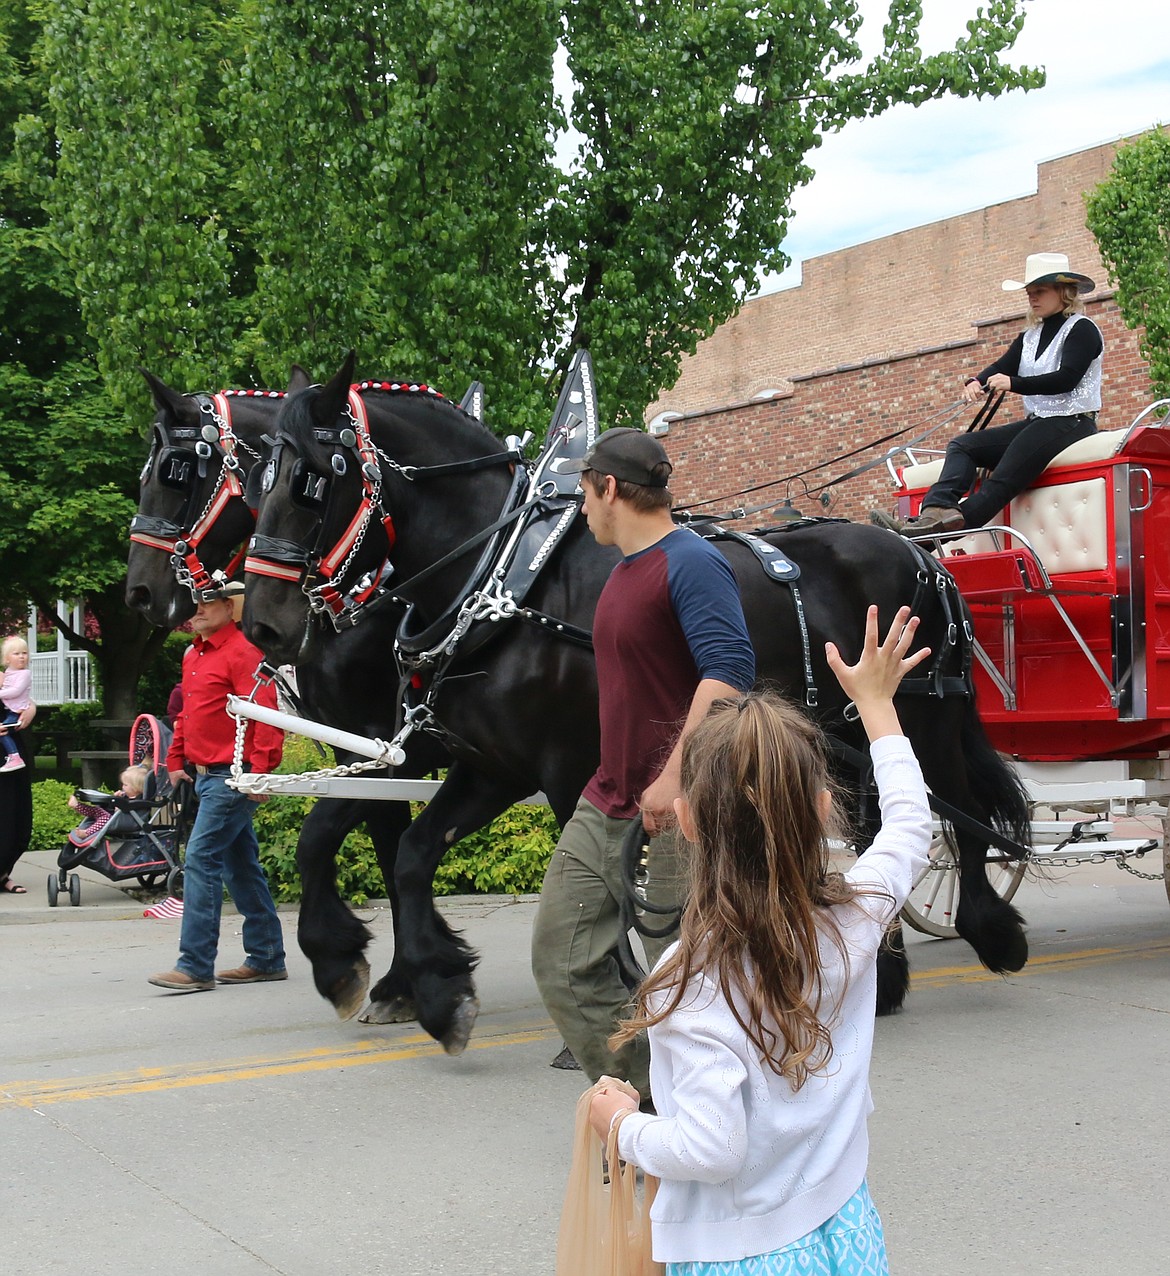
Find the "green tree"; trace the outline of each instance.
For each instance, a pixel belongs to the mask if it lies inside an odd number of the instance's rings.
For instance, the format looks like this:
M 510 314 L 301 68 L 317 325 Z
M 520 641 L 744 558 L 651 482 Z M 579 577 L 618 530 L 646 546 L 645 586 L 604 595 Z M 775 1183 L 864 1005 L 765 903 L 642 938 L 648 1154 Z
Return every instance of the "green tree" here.
M 1086 197 L 1087 223 L 1096 239 L 1111 282 L 1116 286 L 1118 305 L 1129 328 L 1145 327 L 1140 349 L 1149 362 L 1152 387 L 1157 397 L 1170 397 L 1170 133 L 1157 128 L 1118 149 L 1110 176 Z
M 899 103 L 1040 85 L 1043 74 L 1003 63 L 1025 20 L 1022 0 L 993 0 L 950 51 L 928 56 L 919 48 L 920 3 L 892 0 L 882 53 L 863 66 L 856 38 L 861 22 L 853 0 L 716 0 L 695 4 L 594 0 L 458 3 L 453 0 L 406 0 L 387 24 L 382 10 L 304 0 L 251 0 L 257 36 L 246 52 L 240 96 L 252 152 L 234 165 L 253 193 L 266 344 L 316 366 L 349 345 L 403 365 L 483 374 L 508 420 L 539 425 L 575 348 L 592 350 L 609 419 L 634 419 L 678 374 L 681 357 L 735 312 L 763 270 L 781 269 L 791 193 L 812 174 L 804 161 L 824 133 Z M 564 124 L 549 91 L 554 36 L 560 36 L 576 86 L 569 117 L 580 146 L 567 173 L 552 166 L 546 140 Z
M 122 603 L 126 531 L 135 503 L 129 496 L 142 458 L 142 437 L 113 406 L 97 363 L 97 344 L 87 330 L 77 291 L 27 172 L 6 147 L 0 167 L 0 476 L 0 603 L 19 608 L 30 599 L 96 658 L 109 712 L 124 717 L 134 709 L 135 682 L 164 639 Z M 0 18 L 0 125 L 6 137 L 45 102 L 49 84 L 32 55 L 39 28 L 24 5 L 10 5 Z M 100 625 L 101 638 L 73 631 L 54 614 L 56 598 L 83 598 Z
M 560 6 L 552 0 L 401 0 L 393 6 L 323 3 L 319 0 L 245 0 L 250 38 L 241 64 L 230 71 L 225 96 L 239 112 L 228 143 L 229 164 L 249 213 L 246 232 L 261 258 L 247 352 L 269 377 L 284 375 L 290 360 L 317 367 L 337 365 L 346 348 L 357 350 L 359 367 L 396 376 L 422 377 L 458 392 L 474 372 L 484 375 L 499 420 L 512 422 L 525 409 L 547 417 L 545 356 L 551 347 L 541 300 L 556 286 L 545 224 L 560 181 L 552 159 L 552 135 L 558 121 L 552 85 Z

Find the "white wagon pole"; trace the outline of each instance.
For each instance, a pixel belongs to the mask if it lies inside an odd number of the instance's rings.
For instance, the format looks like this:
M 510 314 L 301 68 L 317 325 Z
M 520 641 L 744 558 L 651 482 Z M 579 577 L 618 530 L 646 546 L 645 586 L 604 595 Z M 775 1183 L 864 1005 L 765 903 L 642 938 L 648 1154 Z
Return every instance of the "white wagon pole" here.
M 354 772 L 384 766 L 398 766 L 405 760 L 404 750 L 392 743 L 351 733 L 273 709 L 233 695 L 228 697 L 227 710 L 233 717 L 259 721 L 289 733 L 298 734 L 364 757 L 369 761 L 351 766 L 340 766 L 300 775 L 242 774 L 229 781 L 232 787 L 244 793 L 406 801 L 429 801 L 439 791 L 442 781 L 360 776 Z M 545 794 L 537 793 L 523 800 L 525 805 L 547 805 Z

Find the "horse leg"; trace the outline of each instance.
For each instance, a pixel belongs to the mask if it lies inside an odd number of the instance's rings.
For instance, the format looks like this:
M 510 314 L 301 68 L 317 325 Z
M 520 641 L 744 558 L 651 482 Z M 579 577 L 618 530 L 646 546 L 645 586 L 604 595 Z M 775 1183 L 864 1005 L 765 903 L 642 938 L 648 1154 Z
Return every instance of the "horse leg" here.
M 377 1024 L 412 1022 L 417 1018 L 413 992 L 400 955 L 399 935 L 399 904 L 395 873 L 399 842 L 410 823 L 409 805 L 402 802 L 371 801 L 367 803 L 366 826 L 371 836 L 389 899 L 395 943 L 391 965 L 369 993 L 369 1003 L 358 1018 L 360 1023 Z
M 443 855 L 454 842 L 485 825 L 525 794 L 473 771 L 465 762 L 452 764 L 440 790 L 411 825 L 400 842 L 395 878 L 399 894 L 399 950 L 414 990 L 419 1024 L 452 1055 L 465 1049 L 479 1011 L 471 972 L 478 961 L 475 953 L 446 923 L 433 904 L 433 875 Z
M 334 861 L 344 839 L 362 820 L 362 803 L 337 799 L 317 801 L 304 821 L 297 844 L 296 859 L 302 882 L 302 897 L 298 920 L 298 943 L 312 966 L 314 982 L 320 994 L 332 1003 L 341 1019 L 352 1018 L 363 1005 L 370 970 L 364 954 L 372 934 L 338 895 Z

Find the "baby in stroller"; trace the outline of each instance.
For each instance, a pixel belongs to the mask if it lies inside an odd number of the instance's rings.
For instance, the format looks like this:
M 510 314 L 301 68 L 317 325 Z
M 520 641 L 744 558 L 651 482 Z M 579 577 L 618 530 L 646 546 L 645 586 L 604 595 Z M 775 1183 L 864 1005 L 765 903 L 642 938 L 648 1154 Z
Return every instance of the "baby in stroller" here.
M 68 805 L 81 816 L 82 822 L 70 835 L 70 839 L 80 841 L 88 839 L 103 828 L 115 814 L 114 798 L 142 799 L 149 773 L 148 769 L 139 763 L 127 767 L 120 775 L 121 787 L 112 795 L 101 794 L 94 790 L 77 789 L 68 800 Z
M 57 872 L 48 877 L 49 906 L 56 906 L 58 893 L 67 890 L 72 904 L 80 903 L 80 877 L 66 871 L 81 864 L 118 883 L 134 879 L 146 889 L 163 881 L 172 896 L 181 894 L 180 848 L 185 814 L 166 772 L 165 759 L 170 733 L 168 728 L 152 715 L 140 715 L 131 732 L 128 766 L 121 772 L 121 788 L 112 794 L 90 789 L 76 789 L 68 804 L 83 818 L 59 853 Z

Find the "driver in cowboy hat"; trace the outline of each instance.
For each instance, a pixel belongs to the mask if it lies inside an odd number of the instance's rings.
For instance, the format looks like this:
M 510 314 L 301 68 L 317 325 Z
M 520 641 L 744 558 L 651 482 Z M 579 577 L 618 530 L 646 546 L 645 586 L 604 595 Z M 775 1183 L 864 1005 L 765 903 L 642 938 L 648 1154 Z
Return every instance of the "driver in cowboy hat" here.
M 1027 256 L 1022 281 L 1004 280 L 1004 291 L 1025 291 L 1029 305 L 1028 326 L 996 361 L 964 382 L 963 398 L 973 404 L 990 392 L 1007 392 L 1021 396 L 1024 416 L 1010 424 L 961 435 L 948 445 L 940 477 L 925 495 L 919 516 L 901 523 L 876 510 L 870 520 L 911 536 L 945 533 L 983 526 L 1036 479 L 1056 456 L 1072 444 L 1096 431 L 1096 417 L 1101 405 L 1103 338 L 1095 323 L 1083 313 L 1082 297 L 1096 288 L 1091 278 L 1071 270 L 1067 255 L 1043 251 Z M 991 471 L 974 494 L 970 494 L 980 467 Z

